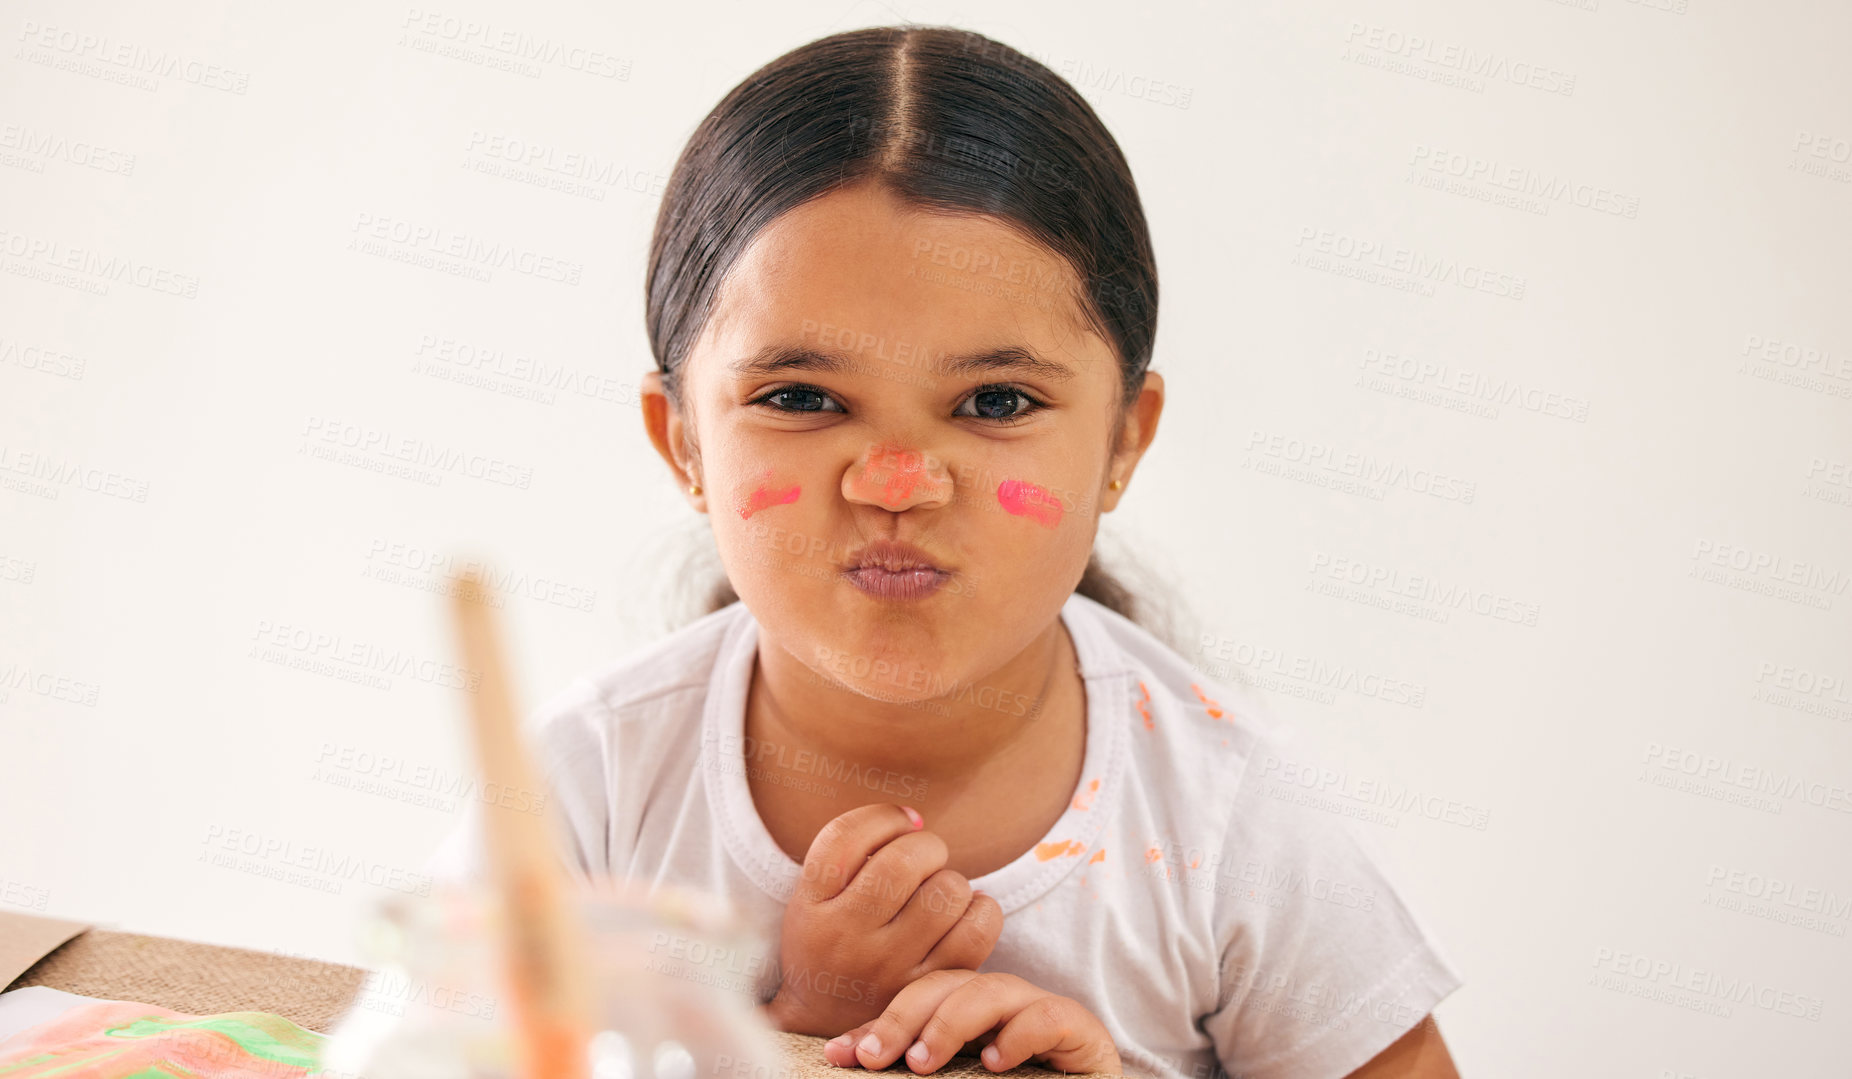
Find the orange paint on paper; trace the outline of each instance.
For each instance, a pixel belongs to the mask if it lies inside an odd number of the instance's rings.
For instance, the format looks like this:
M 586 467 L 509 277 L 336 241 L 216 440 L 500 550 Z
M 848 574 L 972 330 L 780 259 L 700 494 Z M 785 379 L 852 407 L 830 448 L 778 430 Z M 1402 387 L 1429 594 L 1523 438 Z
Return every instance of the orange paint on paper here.
M 1155 726 L 1149 710 L 1150 695 L 1147 685 L 1140 679 L 1138 683 L 1141 691 L 1141 699 L 1135 703 L 1138 711 L 1142 717 L 1146 730 L 1155 730 Z
M 1038 843 L 1035 849 L 1038 860 L 1047 861 L 1057 857 L 1072 856 L 1085 853 L 1085 846 L 1077 840 L 1069 840 L 1057 843 Z
M 1223 719 L 1225 714 L 1219 703 L 1207 697 L 1196 683 L 1191 683 L 1191 688 L 1205 705 L 1208 714 L 1212 719 Z
M 1106 852 L 1102 847 L 1090 858 L 1087 864 L 1095 864 L 1104 860 Z
M 1075 797 L 1072 802 L 1072 809 L 1084 811 L 1090 809 L 1092 800 L 1099 788 L 1101 782 L 1097 779 L 1093 779 L 1089 784 L 1085 792 Z
M 738 510 L 742 519 L 748 519 L 752 514 L 770 506 L 793 503 L 799 497 L 801 490 L 800 486 L 795 484 L 782 488 L 774 488 L 769 481 L 773 470 L 768 469 L 761 473 L 762 480 L 746 499 L 739 503 Z
M 911 497 L 914 490 L 927 476 L 925 454 L 890 445 L 878 445 L 872 449 L 863 473 L 864 482 L 882 487 L 882 501 L 891 504 L 897 504 Z
M 1017 480 L 1004 480 L 997 489 L 998 502 L 1011 514 L 1030 517 L 1043 526 L 1052 528 L 1059 524 L 1064 512 L 1060 500 L 1044 488 L 1029 482 Z

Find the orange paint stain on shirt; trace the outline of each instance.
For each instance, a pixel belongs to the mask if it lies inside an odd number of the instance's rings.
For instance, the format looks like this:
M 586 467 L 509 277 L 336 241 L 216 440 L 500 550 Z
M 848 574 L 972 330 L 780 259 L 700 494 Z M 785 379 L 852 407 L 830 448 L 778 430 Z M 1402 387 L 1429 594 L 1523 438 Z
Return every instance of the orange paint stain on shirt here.
M 1010 479 L 1000 482 L 997 491 L 997 499 L 1006 511 L 1014 515 L 1029 517 L 1045 527 L 1052 528 L 1060 524 L 1064 511 L 1059 499 L 1046 489 L 1026 481 Z
M 771 469 L 767 469 L 761 475 L 761 481 L 747 497 L 739 501 L 737 508 L 742 519 L 749 519 L 752 514 L 773 505 L 789 504 L 797 500 L 801 492 L 801 486 L 794 484 L 779 489 L 770 485 Z
M 1219 703 L 1207 697 L 1199 686 L 1195 683 L 1191 683 L 1191 688 L 1205 705 L 1207 713 L 1213 719 L 1221 719 L 1225 718 L 1225 713 Z
M 1156 846 L 1151 846 L 1146 853 L 1146 859 L 1148 864 L 1162 860 L 1163 855 L 1161 849 Z
M 1096 864 L 1103 861 L 1106 853 L 1104 848 L 1101 848 L 1090 858 L 1087 864 Z
M 1143 681 L 1139 679 L 1138 684 L 1141 691 L 1141 699 L 1135 703 L 1138 711 L 1143 719 L 1144 726 L 1148 730 L 1156 730 L 1149 708 L 1150 696 L 1149 689 Z
M 1038 843 L 1035 849 L 1038 860 L 1047 861 L 1057 857 L 1072 856 L 1083 854 L 1085 850 L 1084 844 L 1076 840 L 1068 840 L 1057 843 Z
M 1094 779 L 1089 784 L 1085 792 L 1076 796 L 1072 802 L 1072 809 L 1083 811 L 1090 809 L 1092 801 L 1100 786 L 1100 780 Z

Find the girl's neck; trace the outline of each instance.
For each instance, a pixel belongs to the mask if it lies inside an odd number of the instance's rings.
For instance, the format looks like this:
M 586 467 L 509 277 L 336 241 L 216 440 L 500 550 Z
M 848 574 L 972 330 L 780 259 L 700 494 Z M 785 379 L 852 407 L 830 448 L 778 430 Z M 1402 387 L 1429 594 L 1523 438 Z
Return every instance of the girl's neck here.
M 1060 618 L 1010 662 L 953 699 L 913 703 L 888 703 L 821 679 L 787 651 L 762 637 L 753 668 L 744 721 L 747 775 L 761 818 L 785 852 L 799 863 L 820 826 L 849 809 L 877 801 L 916 807 L 953 850 L 953 868 L 985 872 L 1009 862 L 1046 833 L 1077 787 L 1086 739 L 1085 689 L 1070 636 Z

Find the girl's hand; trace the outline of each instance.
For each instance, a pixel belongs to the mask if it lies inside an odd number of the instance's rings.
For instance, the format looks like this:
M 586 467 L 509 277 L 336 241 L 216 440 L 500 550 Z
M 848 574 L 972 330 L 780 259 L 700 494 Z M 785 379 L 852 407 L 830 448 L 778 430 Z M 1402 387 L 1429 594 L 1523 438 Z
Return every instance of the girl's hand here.
M 882 1015 L 825 1044 L 825 1057 L 833 1065 L 885 1069 L 905 1052 L 908 1067 L 916 1074 L 932 1073 L 956 1054 L 986 1045 L 979 1057 L 992 1072 L 1003 1071 L 1032 1060 L 1043 1067 L 1064 1072 L 1123 1072 L 1115 1045 L 1099 1019 L 1074 999 L 1049 993 L 1015 975 L 948 969 L 931 972 L 901 990 Z
M 978 967 L 987 959 L 1001 932 L 1004 917 L 995 898 L 973 892 L 966 877 L 946 867 L 947 845 L 898 805 L 877 803 L 847 811 L 826 824 L 810 845 L 797 886 L 783 913 L 780 942 L 781 986 L 766 1008 L 773 1025 L 786 1032 L 826 1036 L 872 1019 L 907 985 L 930 971 Z

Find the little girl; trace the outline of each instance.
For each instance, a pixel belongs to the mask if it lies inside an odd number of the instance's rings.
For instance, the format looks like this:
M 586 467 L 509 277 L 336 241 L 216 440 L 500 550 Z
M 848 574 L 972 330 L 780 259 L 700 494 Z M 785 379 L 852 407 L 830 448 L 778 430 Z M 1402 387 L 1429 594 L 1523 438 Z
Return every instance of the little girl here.
M 1145 218 L 1125 158 L 1090 106 L 1050 69 L 987 37 L 947 28 L 904 26 L 842 32 L 787 52 L 733 88 L 691 136 L 665 192 L 650 252 L 646 320 L 657 369 L 644 375 L 642 413 L 651 440 L 712 530 L 727 574 L 707 613 L 657 644 L 585 675 L 541 707 L 531 723 L 571 870 L 721 894 L 778 949 L 755 989 L 767 1016 L 783 1030 L 827 1036 L 830 1064 L 930 1072 L 970 1049 L 993 1071 L 1021 1064 L 1166 1077 L 1454 1076 L 1429 1011 L 1460 982 L 1378 867 L 1333 814 L 1293 799 L 1319 768 L 1284 742 L 1244 691 L 1206 678 L 1136 620 L 1133 600 L 1091 557 L 1100 514 L 1115 509 L 1157 428 L 1165 382 L 1151 371 L 1157 280 Z M 426 868 L 453 879 L 480 872 L 479 820 L 468 817 Z

